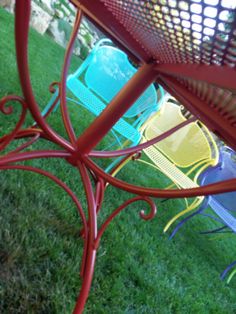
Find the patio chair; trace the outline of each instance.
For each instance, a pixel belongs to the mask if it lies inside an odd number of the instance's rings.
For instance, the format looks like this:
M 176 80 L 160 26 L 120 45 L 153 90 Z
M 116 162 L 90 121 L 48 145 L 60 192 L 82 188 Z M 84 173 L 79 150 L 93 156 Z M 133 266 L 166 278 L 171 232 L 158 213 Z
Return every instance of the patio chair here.
M 88 56 L 80 66 L 76 72 L 68 76 L 66 84 L 68 88 L 76 98 L 74 99 L 67 97 L 67 100 L 82 106 L 88 110 L 96 116 L 100 114 L 114 97 L 134 74 L 138 70 L 130 63 L 126 54 L 118 48 L 112 46 L 112 42 L 108 39 L 101 39 L 95 46 Z M 141 139 L 141 134 L 139 130 L 146 119 L 154 112 L 159 110 L 164 93 L 163 89 L 159 86 L 159 99 L 153 83 L 146 90 L 136 101 L 133 105 L 113 127 L 112 133 L 115 138 L 115 142 L 122 148 L 125 140 L 129 140 L 129 146 L 136 145 Z M 43 111 L 42 115 L 46 114 L 52 105 L 58 94 L 58 90 Z M 59 102 L 55 108 L 59 107 Z
M 229 192 L 231 193 L 226 193 L 214 195 L 207 197 L 199 209 L 178 223 L 178 224 L 172 233 L 171 238 L 175 235 L 180 228 L 189 220 L 198 214 L 202 215 L 209 218 L 221 223 L 221 226 L 213 230 L 209 231 L 203 232 L 204 234 L 221 232 L 227 229 L 236 234 L 236 192 Z M 236 153 L 232 149 L 223 146 L 220 150 L 220 155 L 219 162 L 216 166 L 208 168 L 200 175 L 199 180 L 201 185 L 205 185 L 229 179 L 236 178 Z M 236 263 L 234 260 L 222 273 L 221 278 L 225 278 L 228 273 Z M 204 213 L 209 206 L 213 214 Z M 232 277 L 230 275 L 228 282 Z M 232 275 L 235 273 L 233 271 Z
M 176 186 L 181 189 L 195 188 L 199 186 L 197 181 L 200 174 L 205 169 L 211 165 L 215 165 L 218 160 L 218 149 L 214 140 L 206 127 L 198 121 L 194 121 L 189 123 L 161 141 L 143 150 L 151 161 L 139 160 L 142 162 L 160 171 L 173 182 L 168 188 Z M 167 99 L 160 111 L 147 120 L 142 129 L 143 133 L 143 138 L 142 142 L 148 141 L 187 120 L 182 113 L 181 106 L 173 103 L 171 98 Z M 186 209 L 174 217 L 166 226 L 165 232 L 173 222 L 179 217 L 189 211 L 194 209 L 200 205 L 205 197 L 198 197 L 190 202 L 186 199 Z

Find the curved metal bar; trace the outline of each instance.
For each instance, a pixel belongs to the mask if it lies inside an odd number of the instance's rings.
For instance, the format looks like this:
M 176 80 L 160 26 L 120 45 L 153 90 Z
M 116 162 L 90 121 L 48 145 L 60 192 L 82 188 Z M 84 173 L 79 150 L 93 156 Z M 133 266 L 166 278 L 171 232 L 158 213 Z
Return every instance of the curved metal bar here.
M 87 170 L 85 166 L 82 162 L 78 162 L 77 165 L 80 172 L 85 191 L 88 207 L 88 220 L 87 224 L 89 233 L 88 234 L 88 240 L 86 244 L 87 245 L 84 250 L 83 259 L 83 280 L 82 285 L 79 296 L 78 296 L 75 308 L 73 313 L 78 314 L 82 313 L 88 296 L 92 281 L 93 274 L 94 270 L 96 255 L 96 249 L 94 245 L 97 234 L 97 218 L 96 209 L 97 207 L 92 186 Z
M 207 217 L 215 221 L 220 223 L 224 223 L 224 221 L 221 221 L 223 220 L 218 217 L 216 217 L 210 214 L 204 213 L 200 214 L 204 217 Z
M 38 151 L 24 152 L 15 154 L 11 153 L 5 156 L 1 157 L 0 158 L 0 166 L 2 166 L 5 164 L 33 159 L 40 158 L 50 158 L 48 157 L 55 158 L 66 158 L 70 157 L 70 153 L 64 151 L 56 150 L 40 150 L 42 151 Z
M 86 236 L 88 232 L 87 227 L 86 218 L 81 205 L 79 201 L 75 195 L 69 187 L 63 182 L 55 176 L 52 174 L 44 170 L 29 166 L 21 165 L 6 165 L 4 166 L 0 166 L 0 170 L 8 170 L 13 169 L 18 170 L 22 170 L 34 172 L 42 175 L 48 178 L 54 182 L 64 190 L 71 198 L 75 204 L 77 208 L 79 214 L 82 220 L 83 225 L 85 232 Z
M 53 82 L 49 85 L 49 89 L 50 93 L 55 93 L 57 89 L 54 87 L 57 86 L 57 88 L 60 88 L 60 82 L 56 81 Z
M 31 137 L 33 138 L 31 139 L 26 143 L 21 145 L 19 148 L 24 145 L 27 145 L 25 148 L 29 146 L 36 141 L 35 140 L 32 139 L 34 138 L 37 136 L 37 138 L 39 138 L 41 134 L 40 130 L 37 131 L 35 128 L 35 131 L 30 130 L 29 132 L 24 132 L 27 130 L 19 131 L 16 135 L 12 140 L 12 141 L 15 140 Z M 0 143 L 2 143 L 6 140 L 8 135 L 6 135 L 1 138 L 0 139 Z M 16 152 L 22 150 L 24 148 L 19 149 L 18 148 L 13 151 L 12 152 Z M 30 142 L 30 141 L 32 141 L 32 143 L 30 144 L 26 144 Z M 9 155 L 11 152 L 8 152 Z
M 196 215 L 201 213 L 205 208 L 206 207 L 200 206 L 202 207 L 198 209 L 186 217 L 178 223 L 169 237 L 169 239 L 172 239 L 182 226 L 189 220 Z
M 0 151 L 1 151 L 6 148 L 15 137 L 17 133 L 23 124 L 24 123 L 27 111 L 27 107 L 26 103 L 22 97 L 14 95 L 4 96 L 0 101 L 0 110 L 3 114 L 8 115 L 12 114 L 13 112 L 13 107 L 12 105 L 7 107 L 6 104 L 10 101 L 16 101 L 20 103 L 22 107 L 22 111 L 19 119 L 15 127 L 11 132 L 11 133 L 5 136 L 5 138 L 0 146 Z
M 43 114 L 47 108 L 46 106 L 41 114 L 45 117 L 43 118 L 47 118 L 54 109 L 60 99 L 60 83 L 58 82 L 52 82 L 49 87 L 49 91 L 52 93 L 56 93 L 58 91 L 58 96 L 55 99 L 51 105 L 50 103 L 50 106 L 48 110 L 47 110 L 45 114 Z M 58 85 L 58 90 L 54 87 L 56 85 Z M 34 126 L 37 125 L 35 122 Z
M 96 187 L 95 200 L 97 207 L 96 211 L 97 213 L 98 214 L 101 208 L 103 200 L 104 200 L 105 186 L 105 185 L 104 181 L 100 178 L 99 177 Z
M 188 124 L 193 122 L 197 120 L 197 118 L 193 117 L 181 123 L 175 127 L 174 127 L 162 134 L 157 136 L 154 138 L 144 143 L 140 144 L 136 146 L 125 149 L 114 151 L 91 151 L 88 155 L 91 157 L 97 157 L 108 158 L 122 156 L 127 154 L 136 153 L 164 139 Z
M 95 243 L 95 247 L 98 248 L 101 238 L 103 234 L 107 227 L 114 218 L 124 209 L 129 205 L 135 202 L 139 201 L 143 201 L 147 203 L 150 207 L 150 213 L 146 214 L 145 214 L 144 210 L 141 210 L 140 213 L 140 217 L 145 220 L 149 220 L 154 218 L 157 210 L 154 201 L 147 197 L 137 196 L 130 199 L 125 202 L 120 206 L 108 217 L 99 230 Z
M 72 33 L 69 42 L 64 61 L 64 65 L 63 67 L 61 80 L 60 91 L 60 100 L 61 110 L 63 122 L 69 138 L 73 146 L 75 146 L 76 142 L 76 137 L 69 116 L 67 109 L 66 100 L 66 80 L 72 54 L 74 45 L 82 17 L 82 11 L 78 9 L 77 13 Z
M 121 180 L 117 179 L 106 173 L 91 160 L 85 156 L 81 156 L 81 158 L 86 165 L 94 171 L 98 176 L 102 178 L 110 184 L 128 192 L 144 196 L 156 197 L 161 198 L 171 198 L 199 196 L 203 196 L 207 195 L 216 194 L 227 192 L 231 192 L 236 190 L 236 179 L 232 179 L 196 188 L 177 190 L 179 189 L 167 190 L 152 188 L 147 188 L 135 185 L 130 184 Z
M 11 152 L 10 151 L 10 155 L 12 153 L 17 153 L 30 146 L 39 139 L 40 135 L 40 133 L 36 133 L 30 140 L 25 143 L 21 145 Z
M 40 128 L 30 127 L 32 128 L 23 129 L 18 131 L 17 136 L 16 134 L 15 139 L 19 139 L 23 138 L 30 137 L 35 134 L 37 133 L 41 136 L 39 137 L 42 138 L 50 141 L 50 140 L 47 135 L 48 134 L 45 134 L 43 130 L 39 129 Z
M 21 145 L 14 150 L 9 152 L 8 153 L 7 155 L 14 153 L 19 152 L 24 149 L 30 146 L 31 145 L 40 138 L 47 140 L 49 140 L 47 136 L 41 129 L 33 128 L 29 128 L 27 129 L 19 130 L 11 141 L 30 137 L 31 139 L 25 143 Z M 1 138 L 0 139 L 0 144 L 5 142 L 8 136 L 9 135 L 6 135 Z M 1 160 L 1 156 L 0 158 Z
M 48 140 L 48 138 L 44 132 L 40 129 L 36 128 L 26 128 L 28 129 L 23 129 L 18 131 L 14 137 L 13 141 L 14 140 L 21 139 L 34 136 L 35 134 L 39 134 L 40 137 Z M 5 135 L 0 138 L 0 143 L 3 143 L 9 135 Z
M 220 278 L 223 280 L 226 276 L 228 272 L 232 269 L 232 267 L 236 265 L 236 261 L 233 262 L 227 266 L 227 268 L 221 273 Z
M 96 186 L 95 197 L 96 209 L 96 213 L 98 214 L 102 206 L 103 198 L 104 200 L 105 185 L 102 179 L 99 178 L 97 183 Z M 81 236 L 84 237 L 84 230 L 83 228 L 80 232 Z
M 225 233 L 230 233 L 234 232 L 231 230 L 220 232 L 223 230 L 229 227 L 225 225 L 223 226 L 218 228 L 214 228 L 216 229 L 201 232 L 199 233 L 203 235 L 204 233 L 204 235 L 207 234 L 222 233 L 220 234 Z
M 59 135 L 47 124 L 45 120 L 42 116 L 40 112 L 39 108 L 35 100 L 30 79 L 27 53 L 28 51 L 28 34 L 29 30 L 30 8 L 30 0 L 17 0 L 15 7 L 15 33 L 16 51 L 18 70 L 22 89 L 25 99 L 27 106 L 36 122 L 42 129 L 51 141 L 72 152 L 75 150 L 68 141 L 64 139 Z

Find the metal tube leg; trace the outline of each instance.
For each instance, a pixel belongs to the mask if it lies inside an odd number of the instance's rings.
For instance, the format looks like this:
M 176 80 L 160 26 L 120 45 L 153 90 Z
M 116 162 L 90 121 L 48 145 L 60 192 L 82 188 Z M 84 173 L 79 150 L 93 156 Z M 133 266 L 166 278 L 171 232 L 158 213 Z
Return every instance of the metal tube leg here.
M 84 274 L 81 291 L 80 291 L 73 314 L 80 314 L 82 313 L 85 306 L 86 301 L 88 297 L 92 281 L 96 257 L 96 250 L 94 249 L 94 245 L 90 244 L 89 248 L 88 249 L 85 267 Z
M 88 206 L 88 219 L 87 223 L 88 229 L 88 233 L 86 236 L 87 245 L 84 248 L 86 251 L 83 257 L 82 275 L 83 277 L 82 286 L 77 301 L 74 311 L 74 314 L 78 314 L 82 313 L 89 293 L 92 281 L 94 270 L 96 255 L 96 251 L 95 242 L 97 235 L 97 204 L 95 199 L 92 185 L 86 168 L 82 163 L 78 162 L 78 168 L 80 172 L 84 187 Z

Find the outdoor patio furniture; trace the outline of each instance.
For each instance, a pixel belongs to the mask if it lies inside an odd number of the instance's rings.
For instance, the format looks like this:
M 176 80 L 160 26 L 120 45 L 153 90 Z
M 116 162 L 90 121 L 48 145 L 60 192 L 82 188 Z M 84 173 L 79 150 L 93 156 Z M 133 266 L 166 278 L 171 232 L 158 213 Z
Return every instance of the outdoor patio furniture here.
M 236 68 L 235 46 L 236 18 L 235 9 L 225 1 L 170 1 L 104 0 L 71 0 L 77 11 L 71 36 L 66 52 L 59 88 L 62 123 L 67 136 L 60 135 L 42 115 L 33 91 L 29 72 L 28 51 L 28 39 L 31 4 L 31 0 L 17 0 L 15 10 L 15 22 L 16 56 L 20 82 L 23 96 L 7 95 L 0 100 L 0 112 L 6 119 L 15 113 L 12 107 L 8 107 L 7 103 L 13 101 L 18 102 L 22 110 L 20 117 L 14 129 L 0 138 L 0 170 L 14 169 L 35 172 L 47 177 L 63 189 L 75 204 L 82 222 L 84 246 L 81 267 L 81 288 L 74 310 L 76 314 L 83 312 L 91 287 L 96 257 L 102 235 L 108 226 L 119 213 L 131 203 L 142 201 L 149 206 L 150 212 L 139 212 L 142 219 L 149 220 L 155 217 L 156 206 L 152 198 L 184 198 L 210 195 L 236 191 L 236 178 L 209 185 L 184 189 L 166 189 L 146 187 L 131 184 L 116 178 L 99 167 L 96 161 L 99 158 L 113 158 L 122 156 L 124 160 L 158 142 L 189 123 L 185 121 L 162 134 L 137 146 L 115 151 L 97 151 L 96 146 L 153 82 L 159 84 L 189 110 L 200 121 L 219 136 L 232 148 L 236 150 L 236 95 Z M 141 64 L 137 71 L 80 136 L 77 135 L 69 116 L 66 95 L 68 70 L 73 49 L 82 16 L 86 16 L 135 62 Z M 53 174 L 35 166 L 29 166 L 26 161 L 40 158 L 63 159 L 80 174 L 86 200 L 82 205 L 73 191 L 63 182 Z M 132 194 L 130 198 L 115 209 L 98 225 L 98 213 L 101 209 L 108 184 Z M 52 143 L 52 148 L 39 149 L 30 146 L 36 141 Z M 36 123 L 34 127 L 26 127 L 25 118 L 29 112 Z M 19 139 L 27 139 L 27 141 L 16 148 L 11 149 L 10 143 Z M 230 17 L 225 21 L 225 11 Z
M 236 192 L 230 192 L 232 193 L 227 193 L 208 196 L 199 208 L 195 212 L 188 216 L 178 223 L 171 235 L 170 238 L 173 238 L 175 235 L 184 224 L 195 216 L 199 214 L 214 220 L 221 225 L 215 229 L 205 233 L 215 233 L 220 232 L 226 228 L 230 230 L 234 233 L 236 233 Z M 223 146 L 220 150 L 220 158 L 218 164 L 215 166 L 207 168 L 200 176 L 199 179 L 201 185 L 205 185 L 229 179 L 236 178 L 236 153 L 231 149 L 227 147 Z M 223 273 L 221 277 L 224 278 L 232 267 L 236 264 L 236 262 L 231 263 Z M 206 210 L 209 206 L 213 214 L 206 213 Z
M 139 160 L 167 176 L 173 183 L 172 188 L 177 187 L 181 189 L 185 189 L 198 187 L 198 176 L 208 167 L 217 164 L 219 155 L 217 146 L 211 134 L 205 126 L 195 119 L 189 119 L 189 123 L 167 137 L 151 146 L 147 147 L 143 151 L 149 158 L 150 161 Z M 144 143 L 158 136 L 175 127 L 188 119 L 183 116 L 181 106 L 173 103 L 171 98 L 167 96 L 161 110 L 146 121 L 142 128 L 143 136 L 142 142 Z M 178 214 L 178 216 L 191 210 L 199 206 L 205 197 L 197 197 L 190 205 L 186 199 L 187 208 L 182 212 Z
M 130 63 L 127 55 L 119 49 L 113 46 L 111 40 L 107 39 L 101 39 L 95 46 L 88 56 L 79 67 L 76 72 L 68 76 L 66 82 L 66 87 L 75 97 L 67 97 L 69 105 L 76 104 L 82 106 L 96 116 L 100 115 L 107 105 L 138 70 Z M 141 138 L 141 134 L 139 130 L 142 125 L 151 114 L 159 110 L 164 96 L 164 90 L 160 85 L 157 90 L 152 83 L 124 114 L 113 127 L 111 131 L 116 141 L 109 146 L 109 148 L 116 144 L 121 148 L 125 145 L 128 146 L 133 146 L 138 144 Z M 58 88 L 41 114 L 45 116 L 53 104 L 56 105 L 54 111 L 58 108 L 60 101 L 54 104 L 55 100 L 58 96 Z M 106 169 L 110 169 L 115 164 L 113 163 Z

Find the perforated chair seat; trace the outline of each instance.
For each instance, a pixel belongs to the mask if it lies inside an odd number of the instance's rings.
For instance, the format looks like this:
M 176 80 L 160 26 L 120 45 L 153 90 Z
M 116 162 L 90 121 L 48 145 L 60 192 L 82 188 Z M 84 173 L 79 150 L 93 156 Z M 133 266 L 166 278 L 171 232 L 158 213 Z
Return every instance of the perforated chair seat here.
M 155 147 L 151 146 L 144 150 L 144 151 L 147 156 L 155 163 L 156 167 L 160 169 L 162 173 L 166 175 L 169 178 L 178 186 L 185 189 L 190 188 L 195 188 L 200 186 L 190 178 L 174 164 L 169 160 L 158 150 Z

